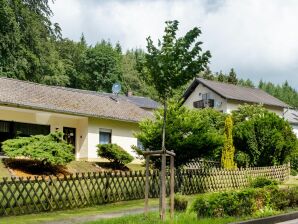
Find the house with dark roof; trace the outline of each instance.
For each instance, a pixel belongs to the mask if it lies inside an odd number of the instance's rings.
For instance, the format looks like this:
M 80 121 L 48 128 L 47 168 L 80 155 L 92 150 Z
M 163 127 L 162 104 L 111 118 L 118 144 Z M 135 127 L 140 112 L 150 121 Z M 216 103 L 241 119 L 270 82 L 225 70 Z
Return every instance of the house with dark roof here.
M 227 113 L 237 109 L 240 105 L 245 104 L 261 104 L 270 111 L 274 112 L 280 116 L 283 116 L 284 109 L 289 107 L 287 104 L 274 97 L 262 90 L 257 88 L 244 87 L 236 85 L 202 79 L 203 78 L 196 78 L 191 84 L 185 92 L 183 96 L 183 105 L 192 108 L 202 108 L 209 107 L 214 108 L 222 112 Z
M 292 125 L 294 133 L 295 133 L 298 138 L 298 110 L 291 109 L 287 108 L 286 110 L 285 108 L 284 114 L 284 118 Z
M 16 136 L 27 136 L 39 134 L 47 134 L 54 131 L 63 131 L 65 140 L 74 145 L 75 149 L 75 155 L 77 160 L 92 160 L 97 159 L 96 144 L 113 143 L 118 144 L 130 153 L 134 155 L 131 146 L 139 144 L 133 133 L 138 131 L 138 123 L 143 119 L 150 118 L 152 115 L 151 111 L 158 107 L 158 103 L 146 97 L 116 95 L 107 93 L 100 93 L 91 91 L 45 85 L 29 82 L 6 78 L 0 78 L 0 143 Z

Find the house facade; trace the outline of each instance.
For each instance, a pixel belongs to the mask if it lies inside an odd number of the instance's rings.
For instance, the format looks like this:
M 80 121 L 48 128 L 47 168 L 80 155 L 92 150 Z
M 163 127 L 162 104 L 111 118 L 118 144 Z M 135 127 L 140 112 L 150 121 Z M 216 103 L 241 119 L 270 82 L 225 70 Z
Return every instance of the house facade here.
M 96 146 L 99 144 L 110 143 L 114 143 L 119 145 L 132 155 L 135 155 L 131 148 L 132 145 L 138 145 L 138 141 L 134 136 L 134 132 L 139 131 L 138 122 L 152 116 L 152 110 L 159 105 L 150 99 L 142 97 L 130 96 L 130 98 L 123 96 L 117 96 L 110 94 L 60 87 L 49 86 L 28 82 L 5 78 L 0 78 L 0 143 L 8 139 L 18 136 L 27 136 L 39 134 L 46 134 L 56 131 L 63 131 L 65 135 L 64 137 L 67 142 L 73 145 L 75 149 L 74 153 L 77 160 L 98 160 Z
M 183 96 L 183 105 L 189 108 L 201 108 L 210 107 L 225 113 L 230 113 L 238 108 L 241 104 L 262 104 L 264 107 L 280 116 L 283 116 L 284 108 L 288 108 L 289 106 L 283 102 L 265 92 L 265 91 L 255 88 L 244 87 L 231 84 L 223 83 L 215 81 L 206 80 L 201 78 L 196 78 L 189 87 L 186 91 Z
M 290 109 L 285 109 L 284 114 L 285 119 L 288 120 L 291 125 L 292 125 L 294 133 L 295 133 L 298 138 L 298 110 Z

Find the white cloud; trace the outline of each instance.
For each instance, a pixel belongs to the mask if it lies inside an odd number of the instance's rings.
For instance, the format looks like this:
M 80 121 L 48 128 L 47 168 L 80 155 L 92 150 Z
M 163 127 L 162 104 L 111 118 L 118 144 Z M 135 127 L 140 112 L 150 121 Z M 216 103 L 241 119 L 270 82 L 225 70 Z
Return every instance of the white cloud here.
M 51 6 L 54 13 L 53 21 L 58 22 L 61 26 L 65 37 L 78 40 L 82 32 L 91 45 L 102 39 L 109 39 L 113 42 L 119 41 L 124 49 L 140 47 L 146 47 L 146 37 L 150 35 L 155 40 L 163 35 L 164 21 L 176 19 L 180 21 L 180 34 L 184 33 L 195 26 L 200 26 L 203 33 L 202 37 L 204 48 L 210 50 L 212 54 L 211 69 L 215 71 L 227 71 L 233 66 L 242 78 L 250 78 L 256 81 L 260 79 L 276 82 L 282 82 L 286 79 L 298 89 L 298 76 L 296 72 L 298 68 L 298 31 L 296 27 L 298 19 L 298 1 L 292 0 L 244 0 L 240 1 L 230 0 L 206 0 L 198 1 L 194 0 L 176 1 L 166 0 L 162 1 L 112 0 L 107 1 L 95 0 L 58 0 Z

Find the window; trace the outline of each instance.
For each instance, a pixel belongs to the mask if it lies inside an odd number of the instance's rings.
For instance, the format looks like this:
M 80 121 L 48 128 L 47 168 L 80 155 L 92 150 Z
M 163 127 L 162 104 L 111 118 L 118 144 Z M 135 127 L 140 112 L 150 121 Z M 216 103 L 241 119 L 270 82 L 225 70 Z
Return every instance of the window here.
M 107 144 L 111 143 L 111 132 L 113 132 L 109 129 L 100 129 L 99 132 L 99 143 L 102 144 Z

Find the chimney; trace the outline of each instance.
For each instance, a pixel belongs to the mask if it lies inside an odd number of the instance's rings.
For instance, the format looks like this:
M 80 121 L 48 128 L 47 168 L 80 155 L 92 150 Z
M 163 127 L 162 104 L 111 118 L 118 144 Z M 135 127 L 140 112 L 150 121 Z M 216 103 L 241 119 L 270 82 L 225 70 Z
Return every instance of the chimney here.
M 127 90 L 126 96 L 131 97 L 129 96 L 133 96 L 133 92 L 129 90 L 128 92 Z

